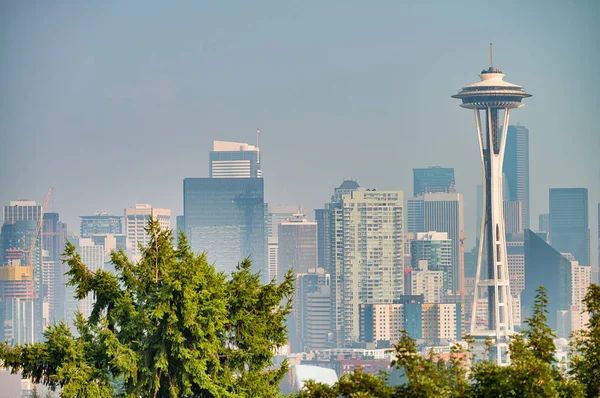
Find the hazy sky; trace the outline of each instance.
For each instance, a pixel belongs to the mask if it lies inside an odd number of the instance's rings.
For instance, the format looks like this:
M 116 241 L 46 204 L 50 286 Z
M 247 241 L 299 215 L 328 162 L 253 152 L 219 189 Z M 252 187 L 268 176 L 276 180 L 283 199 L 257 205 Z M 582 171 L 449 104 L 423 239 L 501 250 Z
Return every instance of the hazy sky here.
M 235 2 L 181 1 L 81 1 L 77 2 L 3 1 L 0 8 L 0 205 L 20 197 L 41 201 L 49 186 L 55 189 L 48 211 L 59 212 L 72 230 L 79 230 L 79 217 L 102 209 L 117 214 L 134 203 L 150 203 L 182 215 L 182 178 L 208 176 L 208 155 L 213 139 L 255 142 L 255 128 L 261 128 L 261 149 L 267 201 L 276 204 L 300 204 L 310 209 L 321 206 L 344 177 L 355 177 L 364 188 L 404 189 L 406 197 L 412 194 L 412 168 L 439 165 L 456 168 L 457 189 L 465 195 L 467 247 L 474 243 L 476 193 L 481 173 L 473 115 L 450 96 L 463 86 L 478 80 L 477 74 L 488 65 L 488 42 L 494 42 L 494 64 L 506 73 L 506 80 L 522 85 L 532 94 L 525 107 L 513 112 L 511 121 L 530 128 L 531 225 L 537 228 L 537 214 L 548 210 L 549 187 L 588 187 L 593 260 L 597 258 L 597 211 L 600 198 L 600 133 L 599 128 L 600 2 L 592 1 L 373 1 L 241 1 Z

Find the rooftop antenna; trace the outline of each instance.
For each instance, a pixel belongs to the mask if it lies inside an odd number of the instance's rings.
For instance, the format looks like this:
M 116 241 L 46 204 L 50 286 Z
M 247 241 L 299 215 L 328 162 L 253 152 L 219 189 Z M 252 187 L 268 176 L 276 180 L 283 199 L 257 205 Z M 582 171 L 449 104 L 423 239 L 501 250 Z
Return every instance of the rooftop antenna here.
M 493 67 L 493 54 L 492 43 L 490 43 L 490 67 L 494 68 Z

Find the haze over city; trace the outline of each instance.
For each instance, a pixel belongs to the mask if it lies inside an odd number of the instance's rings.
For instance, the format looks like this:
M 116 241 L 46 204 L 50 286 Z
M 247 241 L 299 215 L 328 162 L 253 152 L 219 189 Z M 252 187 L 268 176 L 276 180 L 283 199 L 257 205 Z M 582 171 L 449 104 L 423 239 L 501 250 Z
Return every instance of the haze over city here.
M 119 3 L 15 3 L 3 5 L 0 44 L 3 68 L 0 98 L 0 163 L 0 203 L 21 198 L 41 201 L 48 187 L 55 187 L 48 211 L 58 211 L 71 230 L 78 230 L 78 216 L 104 210 L 117 214 L 134 203 L 151 203 L 182 215 L 182 180 L 186 177 L 208 176 L 208 155 L 213 139 L 255 143 L 255 128 L 263 130 L 260 143 L 267 203 L 299 203 L 310 210 L 321 206 L 344 177 L 357 179 L 363 187 L 412 190 L 412 168 L 439 165 L 456 168 L 456 189 L 465 194 L 465 223 L 468 248 L 474 244 L 476 189 L 481 173 L 471 113 L 459 110 L 450 96 L 488 66 L 488 42 L 494 42 L 494 63 L 534 95 L 524 111 L 512 113 L 511 122 L 526 125 L 530 131 L 531 223 L 536 226 L 538 213 L 547 212 L 549 187 L 587 187 L 591 209 L 600 199 L 600 137 L 594 115 L 600 103 L 595 91 L 599 87 L 598 4 L 589 0 L 572 6 L 562 2 L 451 3 L 443 2 L 381 2 L 376 5 L 353 2 L 312 2 L 296 4 L 271 2 L 229 4 L 137 2 Z M 596 217 L 591 216 L 592 258 L 596 257 Z

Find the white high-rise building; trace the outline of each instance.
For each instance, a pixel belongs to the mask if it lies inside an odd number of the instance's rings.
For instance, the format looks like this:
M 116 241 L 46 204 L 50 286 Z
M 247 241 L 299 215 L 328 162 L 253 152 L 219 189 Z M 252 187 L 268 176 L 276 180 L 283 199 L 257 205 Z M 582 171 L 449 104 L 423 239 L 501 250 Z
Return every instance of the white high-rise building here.
M 403 192 L 398 191 L 355 190 L 341 195 L 339 210 L 332 212 L 333 233 L 332 256 L 332 292 L 337 297 L 332 297 L 332 322 L 338 346 L 348 345 L 358 341 L 360 330 L 360 316 L 359 305 L 364 304 L 391 303 L 403 294 L 404 251 L 403 244 Z
M 279 246 L 277 238 L 268 238 L 267 253 L 267 266 L 268 280 L 270 281 L 278 278 L 279 262 Z
M 444 276 L 442 270 L 428 270 L 428 260 L 420 260 L 418 263 L 418 269 L 413 271 L 411 276 L 412 288 L 412 295 L 422 295 L 425 303 L 442 303 Z
M 90 271 L 95 272 L 99 270 L 103 270 L 105 265 L 105 248 L 101 245 L 95 245 L 91 238 L 80 238 L 79 240 L 78 251 L 84 264 L 87 266 Z M 93 308 L 95 302 L 95 298 L 91 293 L 79 302 L 79 309 L 85 317 L 89 317 Z
M 148 221 L 151 216 L 157 220 L 161 229 L 166 229 L 170 228 L 171 214 L 171 209 L 154 208 L 149 204 L 136 204 L 135 207 L 125 208 L 125 232 L 127 236 L 127 249 L 130 257 L 133 261 L 137 261 L 142 257 L 138 245 L 141 243 L 143 247 L 150 242 L 150 237 L 145 230 L 148 226 Z
M 211 178 L 262 178 L 262 172 L 260 168 L 260 157 L 259 148 L 248 143 L 221 141 L 213 141 L 213 151 L 210 152 L 209 169 Z

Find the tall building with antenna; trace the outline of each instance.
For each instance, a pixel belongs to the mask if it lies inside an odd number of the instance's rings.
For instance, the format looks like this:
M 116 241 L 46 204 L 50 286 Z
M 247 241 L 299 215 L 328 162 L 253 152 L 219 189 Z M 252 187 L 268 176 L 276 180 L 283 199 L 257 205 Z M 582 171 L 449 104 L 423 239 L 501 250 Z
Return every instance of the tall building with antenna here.
M 490 67 L 480 72 L 480 81 L 465 87 L 451 97 L 462 100 L 461 107 L 474 111 L 483 175 L 483 206 L 480 234 L 472 318 L 470 334 L 480 341 L 491 338 L 493 342 L 490 352 L 497 364 L 504 365 L 509 364 L 508 346 L 509 340 L 514 331 L 505 237 L 505 226 L 503 214 L 503 165 L 510 110 L 523 106 L 522 99 L 532 96 L 521 87 L 503 80 L 504 74 L 498 69 L 493 67 L 492 48 L 490 43 Z M 487 305 L 487 311 L 479 311 L 487 314 L 486 319 L 477 319 L 478 309 L 481 305 Z

